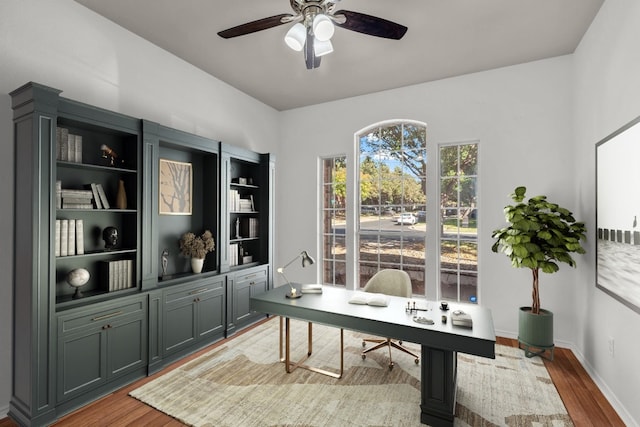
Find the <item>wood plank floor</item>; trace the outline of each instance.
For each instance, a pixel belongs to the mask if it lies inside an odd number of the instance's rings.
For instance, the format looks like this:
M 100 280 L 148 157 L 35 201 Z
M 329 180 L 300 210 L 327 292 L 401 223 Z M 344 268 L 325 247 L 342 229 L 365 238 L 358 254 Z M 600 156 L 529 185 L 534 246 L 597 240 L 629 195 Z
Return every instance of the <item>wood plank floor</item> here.
M 600 427 L 605 426 L 621 426 L 625 425 L 570 350 L 556 348 L 553 362 L 544 362 L 574 424 L 579 427 L 586 426 Z M 129 392 L 159 376 L 202 354 L 223 342 L 221 341 L 171 365 L 155 375 L 137 381 L 60 419 L 55 425 L 61 427 L 110 426 L 136 426 L 164 427 L 183 426 L 180 422 L 128 396 Z M 517 340 L 497 337 L 497 343 L 517 347 Z M 0 427 L 14 427 L 18 426 L 11 419 L 0 419 Z

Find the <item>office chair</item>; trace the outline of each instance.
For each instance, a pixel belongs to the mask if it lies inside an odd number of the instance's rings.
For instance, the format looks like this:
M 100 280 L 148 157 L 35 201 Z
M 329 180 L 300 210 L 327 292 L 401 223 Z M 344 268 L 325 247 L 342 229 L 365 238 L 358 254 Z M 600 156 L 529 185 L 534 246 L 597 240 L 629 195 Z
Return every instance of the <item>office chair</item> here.
M 382 269 L 369 279 L 363 290 L 366 292 L 380 293 L 388 295 L 406 297 L 410 298 L 412 295 L 412 289 L 411 280 L 409 276 L 405 271 L 393 269 Z M 391 370 L 394 365 L 391 353 L 391 347 L 395 348 L 414 357 L 417 365 L 419 362 L 419 356 L 402 346 L 402 341 L 394 342 L 390 338 L 382 339 L 375 339 L 363 339 L 362 347 L 366 347 L 367 342 L 377 343 L 377 345 L 362 351 L 362 359 L 365 359 L 367 353 L 381 348 L 387 347 L 389 352 L 389 369 Z

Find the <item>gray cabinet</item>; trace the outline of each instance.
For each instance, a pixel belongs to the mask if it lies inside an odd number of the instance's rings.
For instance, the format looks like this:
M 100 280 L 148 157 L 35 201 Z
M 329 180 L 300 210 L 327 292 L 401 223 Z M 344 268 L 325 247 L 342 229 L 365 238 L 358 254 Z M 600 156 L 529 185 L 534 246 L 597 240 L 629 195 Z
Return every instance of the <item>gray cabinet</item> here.
M 228 313 L 227 326 L 227 336 L 232 335 L 236 330 L 256 321 L 258 319 L 265 316 L 263 313 L 257 313 L 250 309 L 250 298 L 255 295 L 265 292 L 269 289 L 269 267 L 264 265 L 228 274 L 228 278 L 227 285 L 228 289 L 227 308 Z
M 147 363 L 147 303 L 143 295 L 117 302 L 96 304 L 88 308 L 70 310 L 58 316 L 57 325 L 58 332 L 57 355 L 57 399 L 58 403 L 83 395 L 89 391 L 105 384 L 115 378 L 145 367 Z
M 225 326 L 225 276 L 215 276 L 184 285 L 178 285 L 165 289 L 163 297 L 162 330 L 163 356 L 169 356 L 178 353 L 189 352 L 193 350 L 223 337 Z
M 9 416 L 21 425 L 48 425 L 65 413 L 154 371 L 260 318 L 249 310 L 249 297 L 270 288 L 272 281 L 274 156 L 261 154 L 64 98 L 60 90 L 29 82 L 11 93 L 14 128 L 15 178 L 15 236 L 13 252 L 13 380 Z M 179 254 L 178 240 L 186 231 L 198 234 L 211 230 L 217 247 L 206 256 L 203 274 L 193 274 L 188 259 Z M 167 213 L 167 195 L 181 186 L 164 187 L 171 178 L 162 178 L 161 165 L 180 164 L 189 171 L 189 191 L 182 191 L 182 198 L 189 201 L 189 210 Z M 82 297 L 67 283 L 68 272 L 81 268 L 88 271 L 89 279 L 81 288 Z M 75 252 L 62 255 L 63 232 L 58 226 L 75 220 L 75 237 L 68 232 L 66 242 L 73 241 Z M 102 232 L 111 225 L 119 231 L 115 248 L 105 243 Z M 108 205 L 96 202 L 94 184 L 102 185 Z M 232 189 L 243 202 L 229 205 L 229 197 Z M 74 150 L 61 150 L 63 141 L 70 143 L 73 135 Z M 80 235 L 78 221 L 84 226 Z M 83 250 L 77 251 L 81 239 Z

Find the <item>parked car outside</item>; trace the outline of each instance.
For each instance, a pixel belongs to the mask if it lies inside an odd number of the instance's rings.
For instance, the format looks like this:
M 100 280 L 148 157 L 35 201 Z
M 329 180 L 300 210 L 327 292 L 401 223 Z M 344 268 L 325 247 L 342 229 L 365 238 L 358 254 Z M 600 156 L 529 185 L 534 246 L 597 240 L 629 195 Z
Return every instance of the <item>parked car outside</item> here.
M 396 222 L 398 223 L 396 224 L 407 224 L 412 225 L 416 224 L 417 220 L 415 216 L 411 213 L 401 213 L 397 218 Z

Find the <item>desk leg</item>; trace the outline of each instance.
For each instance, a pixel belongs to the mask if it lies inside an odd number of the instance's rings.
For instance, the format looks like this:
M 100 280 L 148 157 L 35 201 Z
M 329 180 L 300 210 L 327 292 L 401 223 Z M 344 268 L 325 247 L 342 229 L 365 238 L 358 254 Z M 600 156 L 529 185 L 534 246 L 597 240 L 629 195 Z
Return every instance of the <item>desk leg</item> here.
M 452 427 L 454 423 L 456 400 L 457 362 L 457 352 L 431 348 L 422 344 L 421 365 L 421 422 L 436 427 Z
M 308 322 L 308 342 L 307 355 L 297 362 L 292 362 L 290 359 L 290 337 L 291 333 L 290 326 L 290 318 L 284 318 L 284 341 L 285 353 L 284 358 L 282 353 L 283 343 L 283 318 L 280 316 L 279 347 L 280 361 L 285 363 L 285 369 L 287 373 L 290 373 L 297 368 L 301 368 L 332 377 L 338 379 L 342 377 L 344 368 L 344 332 L 342 328 L 340 330 L 340 371 L 336 372 L 329 371 L 313 367 L 303 364 L 312 354 L 312 322 Z

